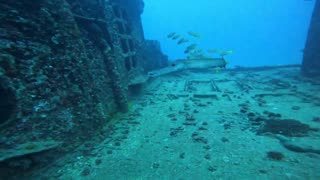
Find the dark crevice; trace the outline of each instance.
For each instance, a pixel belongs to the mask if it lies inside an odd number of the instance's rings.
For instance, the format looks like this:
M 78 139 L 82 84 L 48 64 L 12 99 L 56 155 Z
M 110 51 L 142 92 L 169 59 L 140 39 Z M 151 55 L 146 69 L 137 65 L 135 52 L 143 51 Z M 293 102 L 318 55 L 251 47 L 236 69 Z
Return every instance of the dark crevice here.
M 120 34 L 124 34 L 125 32 L 125 31 L 121 22 L 119 20 L 117 23 L 118 29 L 120 33 Z
M 128 56 L 125 60 L 125 66 L 128 72 L 129 71 L 131 70 L 131 66 L 130 59 Z
M 120 8 L 116 5 L 113 6 L 113 11 L 116 17 L 120 18 L 121 17 L 120 12 Z
M 124 53 L 128 53 L 129 52 L 129 48 L 128 47 L 125 39 L 121 39 L 121 45 L 123 52 Z
M 17 103 L 15 97 L 13 93 L 10 89 L 6 88 L 5 87 L 1 82 L 0 85 L 0 128 L 9 123 L 13 114 L 15 110 L 16 104 Z
M 132 67 L 135 67 L 133 68 L 137 67 L 137 60 L 135 56 L 132 56 Z

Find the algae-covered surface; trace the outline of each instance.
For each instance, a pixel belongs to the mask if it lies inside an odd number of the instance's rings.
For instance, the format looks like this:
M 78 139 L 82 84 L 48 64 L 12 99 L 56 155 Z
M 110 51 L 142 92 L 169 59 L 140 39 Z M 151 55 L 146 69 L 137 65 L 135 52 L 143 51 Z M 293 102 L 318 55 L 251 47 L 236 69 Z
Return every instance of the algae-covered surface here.
M 80 148 L 35 173 L 33 177 L 37 178 L 54 179 L 184 179 L 320 179 L 320 119 L 320 81 L 307 79 L 300 76 L 299 68 L 276 68 L 263 71 L 248 70 L 244 71 L 224 71 L 217 73 L 213 70 L 203 71 L 186 71 L 159 77 L 149 80 L 141 94 L 131 98 L 129 113 L 115 115 L 113 122 L 107 125 L 104 130 L 108 132 L 103 141 L 88 141 Z

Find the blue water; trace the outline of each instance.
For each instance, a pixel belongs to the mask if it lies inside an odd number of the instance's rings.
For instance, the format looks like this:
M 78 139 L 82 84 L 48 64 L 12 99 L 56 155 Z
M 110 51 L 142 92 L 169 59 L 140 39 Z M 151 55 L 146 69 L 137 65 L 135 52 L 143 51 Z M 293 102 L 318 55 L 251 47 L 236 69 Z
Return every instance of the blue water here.
M 171 32 L 175 32 L 188 38 L 199 45 L 204 50 L 212 48 L 221 48 L 225 50 L 233 50 L 233 54 L 229 55 L 225 57 L 230 64 L 229 67 L 238 66 L 282 65 L 289 64 L 300 64 L 302 61 L 302 52 L 305 44 L 308 28 L 314 5 L 314 1 L 296 0 L 270 0 L 266 1 L 248 0 L 199 0 L 195 1 L 189 0 L 145 0 L 145 8 L 142 17 L 145 35 L 146 39 L 155 39 L 160 41 L 163 52 L 168 55 L 170 60 L 173 60 L 187 57 L 183 52 L 187 44 L 183 45 L 177 45 L 175 41 L 167 38 L 167 34 Z M 192 38 L 187 35 L 187 31 L 194 31 L 202 35 L 201 39 Z

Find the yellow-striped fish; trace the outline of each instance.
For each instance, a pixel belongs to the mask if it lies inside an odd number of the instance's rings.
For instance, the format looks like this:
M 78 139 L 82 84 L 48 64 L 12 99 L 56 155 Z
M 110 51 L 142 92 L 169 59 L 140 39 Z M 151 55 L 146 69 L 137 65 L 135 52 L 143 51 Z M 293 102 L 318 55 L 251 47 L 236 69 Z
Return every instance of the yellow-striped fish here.
M 200 39 L 201 37 L 201 35 L 199 33 L 190 31 L 189 30 L 188 35 L 189 35 Z
M 181 36 L 177 34 L 176 34 L 171 38 L 174 40 L 179 38 Z
M 169 38 L 171 38 L 177 34 L 174 32 L 170 33 L 166 36 Z
M 186 48 L 184 52 L 185 53 L 187 54 L 188 53 L 196 48 L 197 44 L 194 43 L 192 44 L 187 47 Z
M 176 43 L 178 44 L 182 44 L 187 42 L 190 41 L 184 38 L 182 38 Z

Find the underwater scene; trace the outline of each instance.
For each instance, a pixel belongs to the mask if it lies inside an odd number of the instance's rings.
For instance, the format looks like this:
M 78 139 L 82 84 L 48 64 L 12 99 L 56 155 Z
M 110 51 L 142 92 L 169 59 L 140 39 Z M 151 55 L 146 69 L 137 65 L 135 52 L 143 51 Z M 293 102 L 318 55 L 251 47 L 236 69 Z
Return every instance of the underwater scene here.
M 320 180 L 320 0 L 272 0 L 266 1 L 246 0 L 89 0 L 0 0 L 0 180 L 7 180 L 165 180 Z

